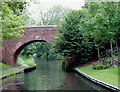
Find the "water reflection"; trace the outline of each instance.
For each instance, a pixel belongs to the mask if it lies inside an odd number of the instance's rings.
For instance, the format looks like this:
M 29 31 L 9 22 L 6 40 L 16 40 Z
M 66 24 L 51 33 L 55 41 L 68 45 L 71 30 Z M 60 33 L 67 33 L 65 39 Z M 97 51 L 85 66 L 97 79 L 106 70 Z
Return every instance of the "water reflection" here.
M 36 70 L 33 71 L 25 74 L 22 74 L 18 75 L 14 78 L 11 78 L 13 79 L 4 83 L 3 84 L 3 89 L 6 90 L 27 90 L 29 92 L 29 90 L 97 90 L 101 92 L 102 91 L 104 92 L 105 90 L 105 89 L 95 84 L 81 76 L 76 73 L 73 72 L 69 73 L 64 72 L 60 66 L 61 62 L 59 61 L 42 62 L 41 63 L 39 59 L 38 59 L 35 61 L 37 65 Z
M 34 89 L 41 90 L 50 90 L 59 88 L 59 86 L 63 84 L 65 80 L 65 73 L 63 72 L 61 72 L 61 67 L 58 67 L 59 62 L 54 62 L 56 61 L 52 62 L 40 62 L 38 61 L 37 63 L 39 62 L 39 64 L 37 64 L 36 69 L 36 70 L 31 73 L 28 73 L 24 75 L 24 81 L 25 79 L 23 87 L 25 84 L 26 85 L 25 87 L 29 89 L 30 90 L 36 90 Z

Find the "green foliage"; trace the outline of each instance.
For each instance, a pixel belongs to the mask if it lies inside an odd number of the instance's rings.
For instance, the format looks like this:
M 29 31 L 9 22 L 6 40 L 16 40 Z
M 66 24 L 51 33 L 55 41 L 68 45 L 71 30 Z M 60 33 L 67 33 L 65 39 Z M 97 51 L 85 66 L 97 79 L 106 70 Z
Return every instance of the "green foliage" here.
M 107 44 L 109 40 L 109 42 L 111 47 L 111 56 L 113 56 L 112 51 L 113 53 L 112 48 L 112 44 L 113 44 L 118 41 L 115 39 L 118 39 L 119 32 L 118 27 L 119 29 L 118 20 L 119 20 L 118 13 L 118 2 L 102 2 L 100 3 L 92 3 L 95 6 L 97 5 L 99 8 L 98 7 L 96 11 L 94 11 L 94 9 L 95 7 L 93 7 L 91 8 L 91 2 L 90 5 L 90 10 L 88 6 L 88 11 L 91 15 L 90 17 L 90 19 L 91 17 L 90 22 L 86 23 L 86 25 L 90 25 L 93 27 L 89 27 L 93 29 L 89 29 L 88 27 L 88 31 L 90 32 L 91 37 L 92 37 L 96 47 L 97 47 L 98 51 L 98 56 L 100 61 L 100 51 L 99 53 L 100 48 L 105 46 L 106 42 Z M 91 10 L 92 8 L 93 10 L 93 11 L 91 14 Z
M 61 59 L 61 56 L 58 54 L 56 54 L 54 49 L 53 44 L 52 44 L 45 42 L 36 42 L 34 43 L 33 43 L 27 46 L 22 50 L 21 55 L 27 58 L 40 57 L 41 59 L 41 61 L 53 60 L 57 59 Z
M 69 13 L 68 14 L 65 18 L 65 23 L 64 21 L 63 26 L 58 28 L 58 30 L 60 34 L 58 38 L 56 38 L 56 48 L 57 52 L 63 53 L 64 56 L 67 56 L 69 53 L 73 60 L 74 59 L 75 61 L 79 61 L 82 62 L 86 61 L 91 57 L 89 57 L 91 54 L 92 45 L 88 44 L 90 43 L 84 39 L 83 34 L 83 30 L 81 30 L 80 31 L 79 26 L 82 22 L 82 18 L 84 18 L 86 13 L 85 9 L 84 11 L 80 10 L 79 11 L 75 10 L 74 10 Z
M 3 1 L 0 5 L 1 6 L 0 11 L 0 16 L 1 22 L 0 20 L 2 27 L 2 35 L 1 35 L 3 39 L 3 40 L 10 39 L 18 38 L 22 36 L 22 35 L 19 33 L 24 31 L 23 28 L 27 27 L 24 25 L 22 25 L 22 21 L 24 18 L 24 16 L 23 15 L 19 15 L 19 16 L 15 13 L 16 12 L 11 9 L 13 5 L 11 3 L 11 5 L 8 3 L 4 3 Z M 17 9 L 16 10 L 17 12 Z
M 20 55 L 18 58 L 18 66 L 23 66 L 21 65 L 25 64 L 29 66 L 35 66 L 36 65 L 34 61 L 34 58 L 30 57 L 32 58 L 28 57 L 30 58 Z
M 23 49 L 21 53 L 22 55 L 28 57 L 32 57 L 34 53 L 35 54 L 36 52 L 36 56 L 40 54 L 48 53 L 49 51 L 49 44 L 48 46 L 46 42 L 36 42 L 31 44 L 30 44 Z
M 48 55 L 48 60 L 49 60 L 62 59 L 60 54 L 59 54 L 55 52 L 55 49 L 51 44 Z
M 56 38 L 56 51 L 61 53 L 66 57 L 69 53 L 73 60 L 81 63 L 88 61 L 90 58 L 94 58 L 96 55 L 95 48 L 96 48 L 98 52 L 98 56 L 101 62 L 101 57 L 100 53 L 101 49 L 105 49 L 105 46 L 110 47 L 111 45 L 111 53 L 112 51 L 112 44 L 115 44 L 115 41 L 117 44 L 118 40 L 116 40 L 120 37 L 119 24 L 118 6 L 118 2 L 88 2 L 83 8 L 82 10 L 74 10 L 69 13 L 68 14 L 65 18 L 64 22 L 62 25 L 62 27 L 58 27 L 59 34 L 58 32 L 59 37 Z M 107 43 L 110 43 L 110 46 L 108 46 L 109 44 Z M 113 56 L 112 53 L 111 54 L 111 56 Z
M 19 15 L 20 13 L 21 11 L 22 13 L 23 9 L 25 9 L 26 2 L 6 2 L 11 10 L 13 10 L 14 13 Z

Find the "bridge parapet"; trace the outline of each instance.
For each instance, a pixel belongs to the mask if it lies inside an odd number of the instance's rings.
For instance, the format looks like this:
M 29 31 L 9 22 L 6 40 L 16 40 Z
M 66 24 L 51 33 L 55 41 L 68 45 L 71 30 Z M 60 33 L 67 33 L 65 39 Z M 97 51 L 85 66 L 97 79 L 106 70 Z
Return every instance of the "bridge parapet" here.
M 42 26 L 37 26 L 27 27 L 26 30 L 25 28 L 23 33 L 22 31 L 23 36 L 21 38 L 17 39 L 4 40 L 2 44 L 2 48 L 0 45 L 0 47 L 2 50 L 2 58 L 0 58 L 1 59 L 0 61 L 4 62 L 8 64 L 15 65 L 17 64 L 17 59 L 20 52 L 24 47 L 31 43 L 39 41 L 44 41 L 52 43 L 54 43 L 54 37 L 57 37 L 57 32 L 56 34 L 57 30 L 56 27 L 58 26 L 52 25 L 44 25 Z

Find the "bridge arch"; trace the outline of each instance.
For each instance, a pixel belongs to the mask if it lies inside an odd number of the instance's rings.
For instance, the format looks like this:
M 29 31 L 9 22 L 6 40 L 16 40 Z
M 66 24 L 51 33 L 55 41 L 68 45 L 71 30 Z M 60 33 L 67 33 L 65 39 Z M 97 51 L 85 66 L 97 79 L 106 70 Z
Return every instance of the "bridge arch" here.
M 44 40 L 33 40 L 28 42 L 27 42 L 21 45 L 15 52 L 13 56 L 13 61 L 14 65 L 17 65 L 19 53 L 27 46 L 32 43 L 39 42 L 48 42 Z
M 23 47 L 30 43 L 32 43 L 33 40 L 33 42 L 36 41 L 44 41 L 48 42 L 53 43 L 55 42 L 54 38 L 58 36 L 57 34 L 57 30 L 55 25 L 47 25 L 45 26 L 29 27 L 28 26 L 25 30 L 24 28 L 24 32 L 20 33 L 22 34 L 22 37 L 18 39 L 15 39 L 5 40 L 2 42 L 2 46 L 0 46 L 0 50 L 3 50 L 1 51 L 2 53 L 2 58 L 0 58 L 0 62 L 1 61 L 7 64 L 12 65 L 16 65 L 16 61 L 18 56 L 17 57 L 17 53 L 19 56 L 20 50 L 22 50 Z

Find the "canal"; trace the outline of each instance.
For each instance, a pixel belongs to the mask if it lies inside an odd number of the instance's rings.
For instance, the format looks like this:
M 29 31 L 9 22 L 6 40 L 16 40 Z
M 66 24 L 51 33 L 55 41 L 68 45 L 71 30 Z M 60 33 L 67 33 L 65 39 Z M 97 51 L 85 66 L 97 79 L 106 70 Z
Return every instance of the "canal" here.
M 61 67 L 61 62 L 59 61 L 52 61 L 44 62 L 40 62 L 40 59 L 36 59 L 35 62 L 37 66 L 36 65 L 36 70 L 31 71 L 33 72 L 24 73 L 16 75 L 9 77 L 8 78 L 3 80 L 2 88 L 3 92 L 10 90 L 17 90 L 17 92 L 24 92 L 22 91 L 28 92 L 38 90 L 42 90 L 40 91 L 47 90 L 79 90 L 77 91 L 84 90 L 91 90 L 93 92 L 93 90 L 100 92 L 104 92 L 109 90 L 104 89 L 104 88 L 97 85 L 76 73 L 74 72 L 68 72 L 68 73 L 63 71 Z

